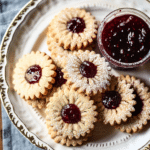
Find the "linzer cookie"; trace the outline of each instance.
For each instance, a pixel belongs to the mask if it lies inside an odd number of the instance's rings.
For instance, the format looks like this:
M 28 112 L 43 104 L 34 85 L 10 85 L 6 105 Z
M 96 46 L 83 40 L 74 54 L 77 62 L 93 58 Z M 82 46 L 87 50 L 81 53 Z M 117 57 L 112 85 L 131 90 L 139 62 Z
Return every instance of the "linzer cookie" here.
M 49 36 L 49 32 L 51 35 L 59 45 L 65 49 L 69 49 L 72 50 L 84 48 L 88 45 L 93 42 L 94 39 L 96 39 L 97 31 L 97 27 L 98 29 L 97 23 L 94 17 L 90 13 L 85 11 L 84 9 L 74 8 L 67 8 L 63 10 L 60 13 L 54 17 L 50 24 L 48 34 Z
M 53 84 L 53 88 L 49 90 L 47 95 L 42 97 L 42 98 L 39 99 L 39 98 L 31 100 L 24 100 L 27 101 L 28 104 L 35 108 L 42 109 L 42 108 L 46 108 L 46 105 L 49 101 L 50 97 L 52 97 L 54 93 L 61 89 L 62 89 L 65 84 L 67 80 L 63 78 L 63 71 L 62 73 L 61 68 L 57 67 L 57 69 L 55 70 L 57 74 L 55 77 L 55 83 Z
M 28 104 L 30 105 L 34 108 L 36 108 L 41 109 L 46 107 L 46 99 L 44 98 L 40 98 L 42 99 L 37 99 L 33 100 L 35 99 L 31 100 L 24 100 L 27 101 Z
M 48 49 L 51 53 L 51 57 L 57 66 L 63 68 L 65 65 L 65 63 L 69 57 L 69 55 L 73 53 L 71 50 L 67 49 L 67 50 L 60 46 L 59 45 L 55 40 L 55 39 L 51 37 L 51 33 L 49 31 L 49 34 L 47 36 L 47 41 Z M 95 41 L 84 49 L 81 50 L 91 50 L 89 51 L 93 50 L 94 47 L 95 49 Z
M 61 145 L 71 146 L 75 146 L 80 145 L 84 142 L 88 140 L 88 136 L 89 137 L 93 134 L 90 134 L 90 133 L 83 137 L 81 137 L 78 139 L 75 138 L 71 139 L 67 138 L 63 138 L 62 136 L 57 135 L 57 132 L 52 130 L 54 129 L 49 125 L 52 123 L 48 122 L 47 123 L 48 133 L 50 134 L 52 139 L 55 139 L 53 140 L 57 143 L 63 144 Z
M 51 59 L 47 54 L 43 52 L 38 51 L 36 52 L 32 52 L 29 54 L 24 55 L 18 62 L 14 70 L 13 79 L 14 88 L 17 93 L 21 96 L 21 98 L 28 100 L 30 99 L 34 100 L 33 99 L 41 98 L 48 93 L 48 90 L 52 88 L 52 86 L 55 82 L 54 76 L 55 78 L 56 74 L 56 71 L 55 73 L 56 67 Z
M 117 78 L 113 76 L 112 77 L 110 84 L 106 90 L 101 93 L 98 94 L 91 98 L 94 99 L 96 101 L 98 109 L 98 120 L 102 121 L 104 124 L 108 124 L 109 123 L 110 125 L 121 124 L 123 120 L 123 122 L 127 121 L 127 118 L 132 116 L 132 112 L 136 111 L 135 110 L 134 106 L 136 103 L 134 100 L 135 96 L 136 95 L 132 93 L 134 92 L 130 84 L 126 84 L 125 80 L 120 80 L 120 78 Z
M 144 82 L 143 84 L 139 79 L 136 79 L 135 77 L 127 75 L 128 76 L 121 76 L 121 79 L 126 81 L 128 83 L 126 84 L 131 84 L 131 85 L 134 90 L 134 94 L 137 96 L 133 99 L 136 101 L 136 105 L 134 106 L 135 110 L 132 114 L 132 117 L 127 119 L 129 120 L 128 121 L 119 125 L 116 126 L 116 128 L 121 130 L 123 132 L 134 133 L 140 131 L 143 127 L 143 125 L 146 125 L 148 121 L 149 119 L 150 121 L 150 93 L 148 91 L 148 87 L 144 86 Z
M 62 70 L 64 73 L 64 78 L 67 79 L 69 85 L 72 85 L 72 88 L 80 93 L 84 93 L 84 92 L 88 95 L 96 94 L 99 90 L 101 92 L 102 90 L 106 88 L 106 87 L 109 83 L 110 76 L 111 72 L 111 69 L 108 64 L 103 57 L 100 57 L 100 55 L 95 53 L 94 51 L 87 51 L 89 50 L 83 51 L 79 50 L 78 52 L 74 52 L 72 56 L 71 54 L 70 56 L 63 70 Z
M 91 98 L 90 97 L 80 94 L 73 90 L 69 90 L 68 87 L 63 88 L 65 89 L 60 90 L 56 93 L 50 98 L 50 102 L 47 105 L 46 114 L 46 118 L 47 126 L 50 131 L 49 131 L 51 134 L 51 138 L 55 138 L 55 139 L 59 138 L 72 140 L 78 141 L 81 137 L 81 139 L 85 137 L 87 138 L 87 137 L 94 128 L 94 124 L 97 120 L 96 118 L 97 114 L 96 110 L 97 106 L 93 105 L 94 101 L 89 99 Z M 58 140 L 59 143 L 62 140 Z M 72 144 L 73 146 L 77 144 Z

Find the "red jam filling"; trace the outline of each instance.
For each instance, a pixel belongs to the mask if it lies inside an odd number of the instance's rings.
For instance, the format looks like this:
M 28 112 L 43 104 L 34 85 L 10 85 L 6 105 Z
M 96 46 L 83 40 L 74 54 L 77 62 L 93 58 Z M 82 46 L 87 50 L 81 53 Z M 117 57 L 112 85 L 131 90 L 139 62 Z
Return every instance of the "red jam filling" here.
M 146 23 L 140 18 L 134 15 L 123 15 L 118 17 L 117 17 L 112 20 L 106 24 L 103 30 L 102 35 L 102 41 L 105 51 L 113 58 L 118 61 L 127 63 L 131 63 L 139 61 L 146 56 L 150 49 L 150 29 Z
M 97 66 L 96 66 L 92 63 L 88 61 L 84 61 L 80 66 L 79 71 L 80 69 L 80 72 L 83 76 L 88 78 L 92 78 L 96 75 L 97 71 Z
M 78 107 L 74 104 L 67 104 L 69 105 L 65 105 L 62 109 L 61 114 L 62 118 L 65 123 L 72 123 L 70 124 L 78 123 L 81 119 L 81 113 Z
M 105 107 L 105 108 L 112 109 L 116 109 L 119 105 L 121 101 L 121 97 L 119 93 L 116 91 L 107 91 L 103 94 L 102 98 L 102 102 Z
M 61 85 L 65 84 L 67 80 L 63 78 L 63 74 L 64 75 L 60 68 L 57 68 L 56 70 L 57 76 L 56 74 L 55 80 L 54 87 L 60 87 Z
M 137 95 L 136 96 L 134 100 L 136 101 L 136 105 L 134 105 L 135 111 L 131 114 L 134 116 L 136 116 L 142 112 L 143 105 L 144 105 L 141 98 L 140 97 L 137 93 L 138 92 L 134 91 L 133 94 Z
M 72 32 L 75 33 L 80 33 L 84 31 L 85 27 L 85 23 L 83 19 L 78 17 L 74 17 L 76 18 L 72 18 L 68 23 L 67 21 L 67 29 Z
M 25 78 L 27 82 L 31 84 L 38 83 L 42 75 L 42 70 L 40 66 L 38 65 L 32 65 L 34 66 L 30 66 L 27 70 L 25 74 Z

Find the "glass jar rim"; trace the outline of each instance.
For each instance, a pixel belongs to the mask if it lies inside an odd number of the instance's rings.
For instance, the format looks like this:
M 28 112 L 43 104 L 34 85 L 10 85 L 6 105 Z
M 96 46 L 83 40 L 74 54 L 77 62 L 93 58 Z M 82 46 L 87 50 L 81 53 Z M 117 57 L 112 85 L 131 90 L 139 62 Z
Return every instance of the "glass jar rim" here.
M 131 14 L 136 16 L 142 19 L 148 26 L 150 29 L 150 18 L 143 12 L 134 8 L 120 8 L 118 9 L 117 9 L 109 13 L 103 20 L 100 25 L 98 30 L 98 34 L 97 38 L 98 44 L 100 51 L 105 58 L 115 67 L 132 68 L 137 67 L 144 64 L 145 63 L 150 59 L 150 50 L 146 55 L 146 56 L 142 58 L 142 60 L 135 62 L 131 63 L 127 63 L 118 61 L 113 58 L 106 52 L 104 48 L 101 40 L 102 40 L 101 36 L 102 36 L 101 34 L 104 28 L 106 23 L 112 20 L 113 18 L 127 14 Z M 112 19 L 110 18 L 113 17 Z

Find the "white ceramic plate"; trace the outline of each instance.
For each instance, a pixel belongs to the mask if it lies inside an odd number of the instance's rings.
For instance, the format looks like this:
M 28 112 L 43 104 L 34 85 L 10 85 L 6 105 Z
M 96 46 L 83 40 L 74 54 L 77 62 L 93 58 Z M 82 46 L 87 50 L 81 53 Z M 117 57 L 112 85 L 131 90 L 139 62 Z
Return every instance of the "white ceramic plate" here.
M 32 0 L 22 9 L 14 19 L 7 30 L 2 42 L 1 49 L 0 79 L 1 99 L 8 114 L 11 120 L 21 133 L 34 144 L 43 149 L 54 150 L 69 150 L 73 149 L 84 150 L 84 149 L 89 150 L 107 149 L 112 150 L 134 150 L 141 149 L 150 147 L 148 145 L 150 142 L 150 129 L 149 127 L 150 123 L 146 126 L 142 132 L 132 135 L 118 131 L 108 125 L 104 125 L 100 123 L 97 123 L 93 136 L 88 140 L 88 142 L 79 147 L 74 147 L 69 148 L 55 143 L 50 137 L 46 128 L 45 122 L 45 118 L 44 109 L 40 111 L 31 107 L 23 100 L 19 97 L 13 89 L 12 81 L 12 77 L 14 66 L 18 59 L 29 52 L 38 50 L 46 52 L 48 54 L 50 54 L 47 48 L 46 41 L 46 33 L 48 25 L 52 18 L 61 10 L 67 7 L 77 7 L 84 8 L 89 11 L 95 16 L 97 20 L 101 21 L 108 13 L 115 9 L 123 7 L 133 7 L 138 9 L 144 12 L 148 15 L 150 15 L 150 4 L 145 0 L 104 0 L 50 0 Z M 150 64 L 148 63 L 143 66 L 135 70 L 129 71 L 124 71 L 112 70 L 119 75 L 120 73 L 134 75 L 146 81 L 147 85 L 150 85 L 149 74 L 150 76 L 149 68 Z

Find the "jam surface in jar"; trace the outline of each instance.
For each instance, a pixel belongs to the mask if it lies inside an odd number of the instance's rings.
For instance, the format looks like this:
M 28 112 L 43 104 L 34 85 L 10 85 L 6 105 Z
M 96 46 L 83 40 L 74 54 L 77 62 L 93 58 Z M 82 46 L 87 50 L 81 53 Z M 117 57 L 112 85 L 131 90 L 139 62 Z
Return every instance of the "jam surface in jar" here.
M 106 23 L 102 32 L 102 43 L 105 50 L 111 57 L 120 62 L 130 63 L 137 62 L 144 58 L 148 53 L 150 48 L 150 29 L 146 23 L 145 21 L 138 17 L 137 16 L 128 14 L 129 15 L 123 15 L 115 18 L 110 21 L 111 22 Z

